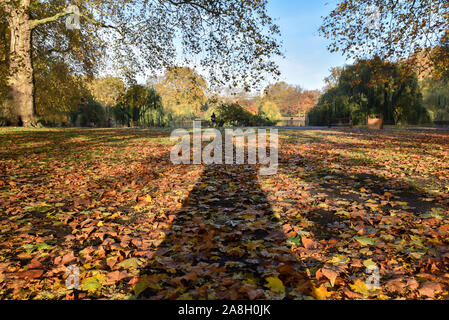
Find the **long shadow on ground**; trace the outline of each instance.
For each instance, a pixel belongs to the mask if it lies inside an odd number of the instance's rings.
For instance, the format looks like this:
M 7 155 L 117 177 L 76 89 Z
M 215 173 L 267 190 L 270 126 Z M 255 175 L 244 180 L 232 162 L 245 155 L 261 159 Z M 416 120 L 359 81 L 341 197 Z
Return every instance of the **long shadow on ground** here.
M 279 222 L 274 216 L 269 203 L 258 182 L 256 168 L 252 166 L 208 166 L 173 221 L 171 228 L 166 233 L 166 238 L 159 246 L 152 260 L 141 272 L 148 288 L 141 294 L 140 298 L 161 299 L 249 299 L 284 297 L 282 286 L 276 287 L 279 278 L 288 289 L 288 295 L 292 298 L 299 298 L 301 294 L 298 289 L 303 290 L 309 286 L 304 273 L 299 271 L 299 265 L 287 246 L 286 237 Z M 270 290 L 266 285 L 271 282 L 275 287 Z

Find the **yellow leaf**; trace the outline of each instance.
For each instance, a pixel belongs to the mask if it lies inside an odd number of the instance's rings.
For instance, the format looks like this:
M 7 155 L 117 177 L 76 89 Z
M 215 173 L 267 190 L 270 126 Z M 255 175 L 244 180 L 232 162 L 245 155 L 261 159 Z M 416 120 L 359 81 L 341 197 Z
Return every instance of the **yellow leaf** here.
M 105 280 L 106 279 L 106 275 L 100 273 L 96 273 L 91 277 L 83 279 L 80 289 L 84 291 L 87 291 L 91 293 L 94 293 L 102 289 L 102 284 Z
M 103 226 L 103 221 L 99 221 L 101 222 L 98 222 L 97 226 L 99 227 Z
M 276 277 L 269 277 L 265 280 L 269 283 L 265 285 L 265 286 L 269 288 L 272 292 L 277 293 L 283 293 L 285 292 L 285 288 L 282 281 Z
M 151 203 L 153 199 L 152 198 L 150 195 L 147 195 L 145 198 L 145 202 L 150 203 Z
M 372 266 L 376 266 L 377 268 L 377 265 L 371 258 L 363 261 L 363 265 L 368 268 L 368 267 Z
M 350 213 L 346 211 L 342 210 L 335 213 L 337 215 L 348 217 L 350 217 Z
M 321 300 L 327 300 L 327 298 L 331 296 L 331 293 L 329 293 L 324 285 L 322 285 L 318 288 L 313 287 L 312 292 L 312 294 L 316 299 Z
M 367 296 L 371 293 L 370 292 L 365 282 L 359 279 L 357 279 L 353 285 L 350 285 L 351 289 L 358 293 L 364 295 L 362 296 Z

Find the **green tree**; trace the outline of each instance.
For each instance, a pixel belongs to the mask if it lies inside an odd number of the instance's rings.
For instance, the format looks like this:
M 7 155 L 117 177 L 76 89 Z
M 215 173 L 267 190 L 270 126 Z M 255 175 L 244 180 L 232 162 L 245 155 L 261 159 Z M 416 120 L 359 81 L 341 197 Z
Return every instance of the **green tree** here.
M 154 88 L 140 85 L 133 85 L 126 92 L 119 100 L 119 102 L 113 109 L 114 116 L 116 121 L 124 125 L 131 126 L 133 122 L 137 122 L 141 125 L 152 127 L 163 127 L 169 125 L 171 119 L 169 115 L 164 112 L 161 98 Z
M 84 127 L 93 127 L 91 126 L 100 127 L 104 127 L 106 124 L 106 116 L 105 111 L 102 105 L 94 100 L 90 98 L 84 99 L 76 112 L 70 112 L 72 124 L 77 125 Z
M 449 85 L 446 79 L 441 79 L 437 81 L 430 78 L 426 78 L 422 83 L 422 89 L 423 93 L 424 105 L 430 114 L 432 121 L 449 121 Z
M 186 57 L 193 55 L 200 57 L 200 64 L 209 71 L 213 83 L 240 83 L 249 86 L 265 78 L 264 73 L 278 74 L 278 68 L 271 58 L 280 54 L 278 36 L 280 31 L 267 14 L 267 1 L 241 0 L 202 0 L 180 1 L 136 0 L 123 1 L 109 0 L 88 0 L 75 2 L 79 8 L 80 22 L 80 30 L 66 30 L 66 18 L 73 17 L 73 11 L 67 10 L 66 0 L 2 0 L 0 6 L 2 22 L 6 21 L 9 35 L 7 88 L 8 92 L 4 107 L 12 112 L 10 121 L 30 126 L 36 122 L 36 114 L 34 106 L 34 89 L 32 55 L 36 54 L 51 57 L 57 55 L 62 56 L 81 72 L 91 72 L 95 66 L 113 64 L 117 70 L 128 76 L 140 71 L 172 65 L 176 58 L 175 41 L 181 40 L 183 52 Z
M 353 65 L 347 66 L 342 70 L 336 86 L 327 90 L 320 99 L 317 105 L 309 114 L 310 123 L 316 125 L 326 125 L 331 118 L 351 118 L 355 124 L 364 124 L 368 116 L 382 116 L 386 123 L 396 123 L 411 124 L 429 121 L 428 115 L 422 104 L 422 96 L 416 73 L 411 73 L 400 64 L 388 62 L 376 58 L 371 60 L 363 60 Z

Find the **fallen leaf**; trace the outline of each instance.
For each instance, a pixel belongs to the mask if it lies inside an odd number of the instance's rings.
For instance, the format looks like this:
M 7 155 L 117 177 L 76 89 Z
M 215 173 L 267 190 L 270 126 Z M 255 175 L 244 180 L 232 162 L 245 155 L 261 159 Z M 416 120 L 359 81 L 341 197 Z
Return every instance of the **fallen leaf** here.
M 266 279 L 267 283 L 265 286 L 269 288 L 272 292 L 277 293 L 284 293 L 285 291 L 285 287 L 283 283 L 279 278 L 275 277 L 269 277 L 267 278 Z
M 44 272 L 45 271 L 36 269 L 32 269 L 30 270 L 22 271 L 15 274 L 20 278 L 31 279 L 33 279 L 40 278 L 43 274 Z
M 106 283 L 108 284 L 112 284 L 117 282 L 130 276 L 126 271 L 117 271 L 119 270 L 108 273 L 106 276 Z
M 355 236 L 353 239 L 357 241 L 364 246 L 374 245 L 376 241 L 374 238 L 371 238 L 363 236 Z
M 116 266 L 121 268 L 128 269 L 138 269 L 141 263 L 139 259 L 135 258 L 129 258 L 117 264 Z
M 369 295 L 370 293 L 370 291 L 367 286 L 365 282 L 359 279 L 357 279 L 354 284 L 350 285 L 351 289 L 365 297 Z
M 302 236 L 301 239 L 303 246 L 308 250 L 312 249 L 313 247 L 314 242 L 313 239 L 312 239 Z
M 81 284 L 80 289 L 84 291 L 88 291 L 90 293 L 95 293 L 100 290 L 101 290 L 102 286 L 102 282 L 104 282 L 105 278 L 107 277 L 101 274 L 97 274 L 97 275 L 83 279 L 82 283 Z
M 335 271 L 329 268 L 324 267 L 324 268 L 321 269 L 321 273 L 328 279 L 329 279 L 332 287 L 335 285 L 335 281 L 338 276 L 338 273 Z
M 313 287 L 312 292 L 312 294 L 316 299 L 321 300 L 327 300 L 331 295 L 331 293 L 329 293 L 324 285 L 322 285 L 318 288 Z
M 419 294 L 422 296 L 428 297 L 429 298 L 434 298 L 437 292 L 441 292 L 442 290 L 442 288 L 440 284 L 435 282 L 428 281 L 424 283 L 423 283 L 419 289 L 418 290 Z

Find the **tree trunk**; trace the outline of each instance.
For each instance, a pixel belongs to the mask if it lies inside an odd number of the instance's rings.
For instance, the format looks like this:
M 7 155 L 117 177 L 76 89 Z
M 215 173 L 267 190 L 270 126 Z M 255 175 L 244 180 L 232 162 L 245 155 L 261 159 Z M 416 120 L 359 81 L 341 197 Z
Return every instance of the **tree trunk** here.
M 10 10 L 9 21 L 11 39 L 10 46 L 8 86 L 7 106 L 10 112 L 10 121 L 12 125 L 36 126 L 36 116 L 34 104 L 34 85 L 32 59 L 31 40 L 32 30 L 30 18 L 26 7 L 21 7 Z

